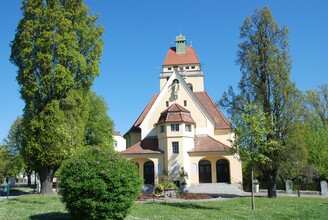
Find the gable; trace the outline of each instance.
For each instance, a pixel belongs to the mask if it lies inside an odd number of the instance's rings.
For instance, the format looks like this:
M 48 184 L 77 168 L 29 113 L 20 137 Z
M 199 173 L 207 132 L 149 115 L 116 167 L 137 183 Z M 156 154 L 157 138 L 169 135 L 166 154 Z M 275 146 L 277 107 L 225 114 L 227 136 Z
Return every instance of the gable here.
M 174 103 L 178 104 L 184 108 L 191 112 L 191 116 L 195 122 L 197 127 L 198 131 L 202 133 L 214 133 L 214 122 L 208 113 L 190 89 L 182 77 L 176 72 L 174 72 L 167 81 L 163 88 L 146 115 L 140 125 L 141 133 L 141 138 L 144 138 L 148 136 L 157 136 L 157 130 L 155 126 L 162 112 L 167 108 L 168 108 L 167 104 L 171 105 Z M 179 81 L 177 96 L 175 96 L 175 88 L 172 83 L 177 80 Z M 184 105 L 186 101 L 186 106 Z

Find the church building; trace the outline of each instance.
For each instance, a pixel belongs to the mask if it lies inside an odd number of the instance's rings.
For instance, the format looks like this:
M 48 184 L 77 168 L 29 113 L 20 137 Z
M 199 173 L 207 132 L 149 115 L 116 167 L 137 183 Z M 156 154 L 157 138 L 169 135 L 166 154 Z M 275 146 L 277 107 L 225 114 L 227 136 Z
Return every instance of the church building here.
M 195 186 L 205 183 L 222 183 L 233 184 L 240 187 L 242 183 L 242 167 L 237 155 L 232 155 L 228 151 L 230 144 L 229 139 L 233 139 L 232 126 L 204 89 L 204 74 L 201 68 L 201 64 L 193 47 L 186 45 L 186 38 L 180 34 L 176 39 L 176 45 L 168 50 L 162 68 L 159 78 L 160 91 L 152 97 L 136 121 L 125 135 L 127 148 L 122 152 L 126 158 L 133 160 L 137 165 L 144 180 L 144 184 L 155 184 L 160 183 L 162 174 L 166 173 L 170 181 L 180 185 L 181 181 L 179 174 L 182 169 L 188 174 L 187 183 L 188 187 Z

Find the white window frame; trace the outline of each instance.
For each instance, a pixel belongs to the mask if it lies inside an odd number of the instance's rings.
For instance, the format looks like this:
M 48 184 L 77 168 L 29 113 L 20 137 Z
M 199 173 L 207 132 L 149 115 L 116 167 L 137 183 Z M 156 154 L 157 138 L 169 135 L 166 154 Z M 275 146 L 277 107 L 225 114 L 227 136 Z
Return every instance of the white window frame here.
M 173 131 L 178 132 L 180 129 L 180 125 L 178 124 L 171 124 L 171 131 Z

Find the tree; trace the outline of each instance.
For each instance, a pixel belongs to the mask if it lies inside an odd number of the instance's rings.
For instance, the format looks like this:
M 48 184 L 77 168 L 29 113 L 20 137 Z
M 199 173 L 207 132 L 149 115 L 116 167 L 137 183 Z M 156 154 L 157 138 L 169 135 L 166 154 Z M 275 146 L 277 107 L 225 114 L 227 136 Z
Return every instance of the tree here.
M 307 112 L 307 117 L 316 117 L 320 118 L 321 122 L 326 125 L 328 124 L 328 84 L 323 84 L 318 86 L 319 89 L 310 90 L 306 91 L 306 106 L 308 111 Z
M 264 165 L 270 158 L 267 157 L 266 153 L 275 148 L 273 140 L 268 140 L 267 137 L 272 131 L 270 130 L 270 126 L 267 122 L 265 115 L 262 110 L 255 105 L 251 103 L 244 107 L 244 112 L 238 118 L 234 118 L 235 122 L 235 131 L 236 139 L 232 142 L 232 146 L 231 150 L 241 156 L 241 158 L 250 168 L 251 186 L 253 186 L 253 182 L 254 178 L 253 169 L 255 164 L 259 164 Z M 256 209 L 255 208 L 254 195 L 252 188 L 252 210 Z
M 3 178 L 16 178 L 19 173 L 20 173 L 21 169 L 21 164 L 20 157 L 16 157 L 10 153 L 8 146 L 3 145 L 1 146 L 0 147 L 0 162 L 1 160 L 0 167 L 0 183 L 2 182 Z
M 20 87 L 21 96 L 25 103 L 22 128 L 23 138 L 22 151 L 25 159 L 39 173 L 41 180 L 41 193 L 51 193 L 53 175 L 63 161 L 77 148 L 83 145 L 84 132 L 89 112 L 89 92 L 95 78 L 99 73 L 98 66 L 103 44 L 102 39 L 103 28 L 96 24 L 97 18 L 89 13 L 89 9 L 84 5 L 82 0 L 55 0 L 51 1 L 37 0 L 22 0 L 23 17 L 18 25 L 14 39 L 11 45 L 11 60 L 18 68 L 17 80 Z
M 318 89 L 310 90 L 306 91 L 305 98 L 306 96 L 306 108 L 307 110 L 305 114 L 307 129 L 305 130 L 304 139 L 307 147 L 308 153 L 308 162 L 316 167 L 320 176 L 321 180 L 328 180 L 328 121 L 328 84 L 318 85 Z
M 262 172 L 267 181 L 268 193 L 268 197 L 276 197 L 276 183 L 278 171 L 282 162 L 285 158 L 281 154 L 286 148 L 286 138 L 292 127 L 292 123 L 297 120 L 298 114 L 294 114 L 295 104 L 293 100 L 298 94 L 294 85 L 289 78 L 291 66 L 291 62 L 288 53 L 288 44 L 287 40 L 288 32 L 287 28 L 283 27 L 282 29 L 276 24 L 269 8 L 266 5 L 262 10 L 257 9 L 252 17 L 247 17 L 242 26 L 240 32 L 240 37 L 243 41 L 239 45 L 237 64 L 239 64 L 242 75 L 241 79 L 238 85 L 239 94 L 235 94 L 231 86 L 227 94 L 225 92 L 220 102 L 221 106 L 225 107 L 228 113 L 235 122 L 241 120 L 242 116 L 245 111 L 244 106 L 251 104 L 255 105 L 262 111 L 265 118 L 267 131 L 264 138 L 267 145 L 262 147 L 261 154 L 266 158 L 265 163 L 259 163 L 255 164 L 256 168 Z
M 112 136 L 113 132 L 113 126 L 114 128 L 113 121 L 108 117 L 107 112 L 108 108 L 104 99 L 96 94 L 95 92 L 90 92 L 90 111 L 88 120 L 85 131 L 85 145 L 97 146 L 102 147 L 106 147 L 113 146 L 113 140 Z
M 4 142 L 8 149 L 10 153 L 14 159 L 19 171 L 24 172 L 25 172 L 26 175 L 28 180 L 28 186 L 31 186 L 31 179 L 32 171 L 28 165 L 24 161 L 22 153 L 22 142 L 23 144 L 22 125 L 23 119 L 20 115 L 14 122 L 11 126 L 8 134 L 7 138 L 5 138 Z
M 292 132 L 287 135 L 286 142 L 287 147 L 285 148 L 285 152 L 282 153 L 286 159 L 282 161 L 279 171 L 279 176 L 284 180 L 291 180 L 293 183 L 298 185 L 298 194 L 300 197 L 300 183 L 308 181 L 314 176 L 307 176 L 305 172 L 309 167 L 307 163 L 307 152 L 305 138 L 305 133 L 307 128 L 303 121 L 298 121 L 293 124 Z

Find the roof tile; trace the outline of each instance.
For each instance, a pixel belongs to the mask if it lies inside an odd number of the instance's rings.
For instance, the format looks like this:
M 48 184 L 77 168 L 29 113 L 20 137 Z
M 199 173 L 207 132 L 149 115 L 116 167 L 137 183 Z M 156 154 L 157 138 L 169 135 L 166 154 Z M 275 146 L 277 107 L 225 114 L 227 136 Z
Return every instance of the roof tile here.
M 190 114 L 190 111 L 189 111 L 180 105 L 175 103 L 174 103 L 164 111 L 161 114 L 157 122 L 157 124 L 159 124 L 167 122 L 180 122 L 195 123 L 193 119 Z
M 194 92 L 195 95 L 207 112 L 215 123 L 215 128 L 218 129 L 231 129 L 232 127 L 228 120 L 227 120 L 223 114 L 206 92 Z
M 194 49 L 190 46 L 186 46 L 186 53 L 184 54 L 176 54 L 176 49 L 175 47 L 171 47 L 169 50 L 163 63 L 163 65 L 171 65 L 196 64 L 200 64 L 200 62 Z
M 228 146 L 222 143 L 207 135 L 196 135 L 195 138 L 195 148 L 191 151 L 189 152 L 210 152 L 217 151 L 221 152 L 225 151 Z
M 157 137 L 149 137 L 147 138 L 146 138 L 133 145 L 127 149 L 121 152 L 121 153 L 126 154 L 161 154 L 164 152 L 158 148 L 158 141 Z

